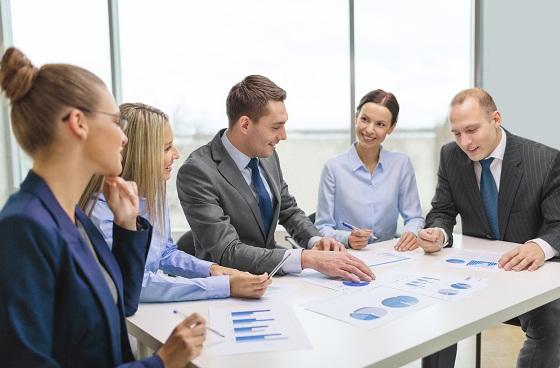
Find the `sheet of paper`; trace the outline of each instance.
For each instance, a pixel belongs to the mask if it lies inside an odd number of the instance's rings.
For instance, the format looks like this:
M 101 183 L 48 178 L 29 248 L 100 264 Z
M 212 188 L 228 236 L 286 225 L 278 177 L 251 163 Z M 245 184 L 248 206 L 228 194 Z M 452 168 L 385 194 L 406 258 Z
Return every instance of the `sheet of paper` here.
M 209 324 L 226 336 L 220 343 L 211 344 L 206 350 L 209 355 L 226 355 L 270 351 L 275 351 L 310 348 L 311 345 L 302 327 L 290 307 L 280 303 L 266 305 L 262 304 L 253 307 L 246 305 L 233 306 L 209 309 Z
M 305 269 L 298 276 L 306 282 L 333 290 L 344 292 L 349 292 L 356 291 L 359 289 L 365 289 L 375 287 L 374 283 L 375 281 L 371 283 L 367 282 L 357 282 L 347 281 L 335 278 L 332 278 L 312 269 Z
M 374 249 L 364 249 L 356 252 L 352 252 L 352 254 L 363 261 L 367 265 L 371 267 L 374 266 L 379 266 L 389 264 L 393 264 L 398 262 L 409 261 L 415 258 L 415 254 L 408 252 L 399 252 L 391 250 L 380 248 Z
M 486 279 L 474 275 L 466 276 L 459 276 L 440 273 L 432 273 L 412 269 L 397 268 L 389 271 L 379 276 L 377 282 L 382 285 L 408 292 L 415 293 L 443 300 L 452 300 L 464 298 L 487 286 Z
M 469 268 L 482 270 L 495 271 L 501 270 L 498 266 L 498 261 L 501 256 L 501 253 L 476 251 L 449 248 L 445 248 L 441 250 L 443 256 L 442 262 L 447 266 L 458 268 Z
M 343 293 L 330 298 L 312 302 L 307 304 L 306 308 L 311 311 L 357 326 L 365 328 L 374 328 L 402 317 L 438 302 L 438 299 L 411 293 L 383 286 L 373 288 L 353 293 Z

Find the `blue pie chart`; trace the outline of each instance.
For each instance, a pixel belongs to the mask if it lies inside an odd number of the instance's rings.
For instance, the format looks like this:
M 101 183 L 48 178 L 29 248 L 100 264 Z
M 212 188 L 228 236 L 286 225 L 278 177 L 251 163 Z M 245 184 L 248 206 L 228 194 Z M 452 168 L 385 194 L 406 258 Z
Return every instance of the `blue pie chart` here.
M 450 285 L 452 288 L 459 289 L 467 289 L 471 288 L 471 285 L 466 283 L 455 283 Z
M 350 312 L 350 317 L 360 320 L 368 321 L 377 319 L 382 317 L 388 313 L 386 309 L 374 307 L 364 307 L 357 309 L 351 313 Z
M 447 259 L 446 262 L 451 263 L 459 264 L 461 263 L 465 263 L 465 260 L 461 259 L 449 258 L 451 259 Z
M 402 308 L 409 307 L 418 303 L 420 301 L 415 297 L 403 295 L 399 295 L 401 296 L 397 296 L 384 299 L 382 302 L 383 305 L 388 307 L 395 308 Z
M 356 282 L 350 281 L 342 281 L 343 285 L 347 286 L 356 287 L 360 287 L 364 286 L 369 285 L 369 282 L 365 281 Z
M 439 294 L 451 296 L 456 295 L 460 292 L 459 291 L 452 289 L 440 289 L 438 292 Z

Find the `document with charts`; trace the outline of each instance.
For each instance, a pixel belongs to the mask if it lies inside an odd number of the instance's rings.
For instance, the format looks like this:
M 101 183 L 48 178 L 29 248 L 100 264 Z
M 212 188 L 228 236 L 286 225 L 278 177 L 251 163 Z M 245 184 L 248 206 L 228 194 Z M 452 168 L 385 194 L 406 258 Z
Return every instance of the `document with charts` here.
M 443 273 L 427 272 L 420 270 L 408 269 L 402 268 L 392 269 L 378 277 L 377 284 L 386 286 L 408 292 L 415 293 L 443 300 L 454 300 L 464 298 L 487 286 L 486 279 L 474 275 L 460 276 Z
M 472 269 L 492 271 L 499 271 L 498 262 L 502 254 L 503 253 L 476 251 L 459 249 L 449 248 L 444 248 L 438 256 L 442 257 L 442 263 L 449 267 Z
M 333 297 L 312 302 L 307 304 L 306 309 L 365 329 L 374 328 L 402 317 L 439 302 L 439 300 L 431 297 L 407 292 L 383 286 L 373 288 L 353 293 L 340 293 Z
M 275 351 L 312 348 L 310 342 L 291 308 L 284 304 L 277 303 L 273 304 L 262 304 L 251 306 L 246 304 L 219 308 L 209 308 L 209 325 L 222 333 L 225 337 L 218 341 L 206 347 L 206 352 L 210 355 L 226 355 L 270 351 Z

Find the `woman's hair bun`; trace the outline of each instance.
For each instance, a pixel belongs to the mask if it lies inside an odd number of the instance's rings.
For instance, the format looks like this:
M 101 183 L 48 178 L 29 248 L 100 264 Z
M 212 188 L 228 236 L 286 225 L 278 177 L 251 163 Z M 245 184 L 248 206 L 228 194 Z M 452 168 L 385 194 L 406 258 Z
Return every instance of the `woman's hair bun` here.
M 10 46 L 6 51 L 0 62 L 0 85 L 6 96 L 10 99 L 12 104 L 16 102 L 22 98 L 32 89 L 33 83 L 39 72 L 39 71 L 19 49 Z

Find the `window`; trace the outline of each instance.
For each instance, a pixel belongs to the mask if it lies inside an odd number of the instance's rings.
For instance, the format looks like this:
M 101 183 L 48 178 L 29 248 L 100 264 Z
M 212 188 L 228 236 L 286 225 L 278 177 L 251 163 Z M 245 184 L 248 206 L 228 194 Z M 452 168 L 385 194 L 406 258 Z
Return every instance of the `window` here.
M 182 161 L 196 148 L 210 141 L 219 129 L 227 127 L 225 100 L 231 87 L 249 74 L 264 74 L 287 91 L 288 140 L 280 144 L 278 149 L 287 183 L 305 211 L 314 211 L 319 177 L 324 162 L 349 144 L 349 112 L 348 3 L 343 1 L 244 1 L 192 2 L 176 1 L 160 2 L 156 7 L 152 1 L 120 0 L 120 10 L 123 99 L 128 102 L 145 102 L 163 110 L 170 115 Z M 174 175 L 168 182 L 171 204 L 172 228 L 183 228 L 187 225 L 176 194 Z M 325 137 L 334 140 L 329 132 L 337 132 L 334 144 L 324 144 Z

